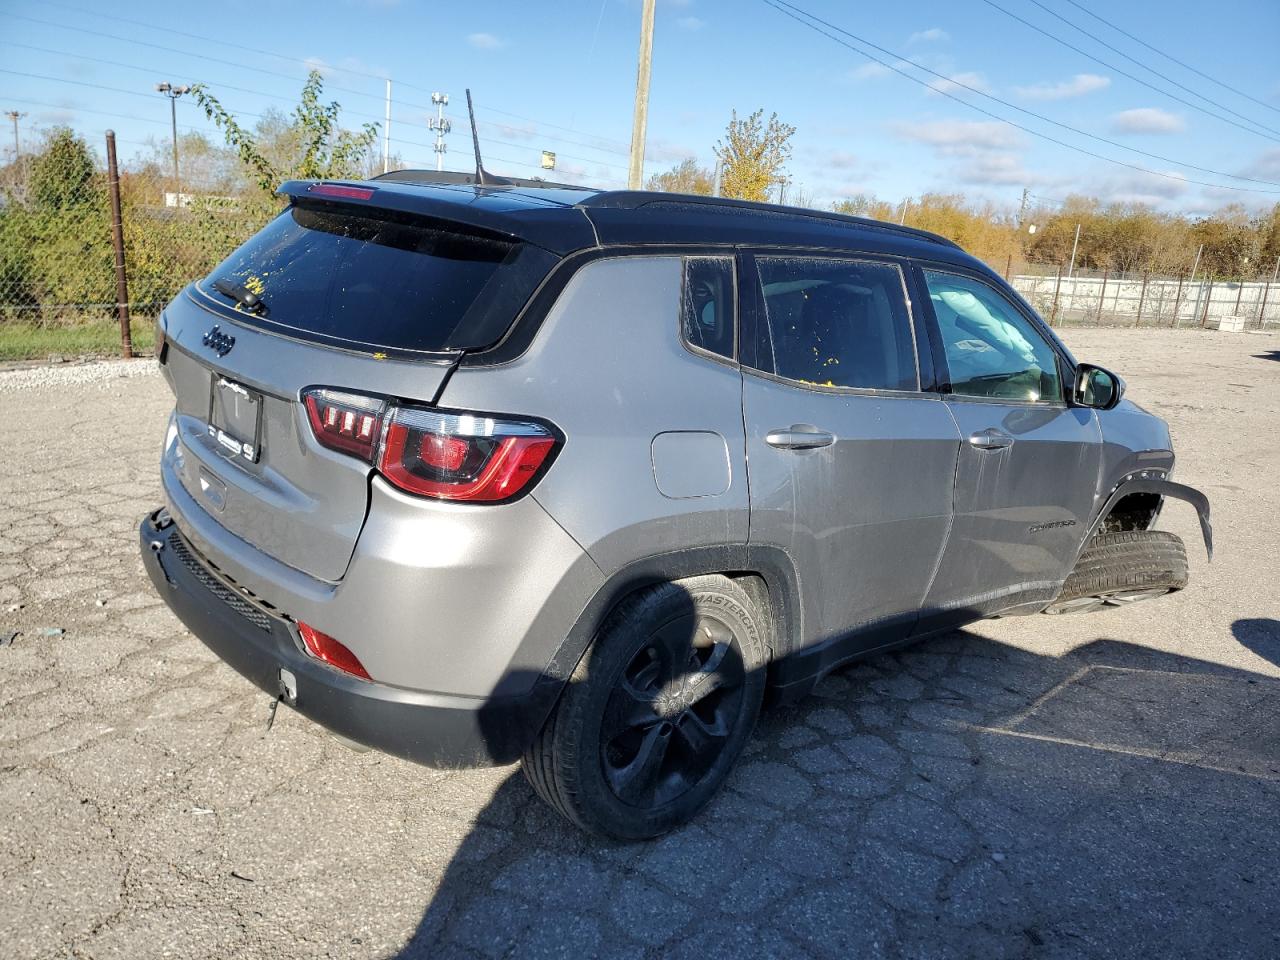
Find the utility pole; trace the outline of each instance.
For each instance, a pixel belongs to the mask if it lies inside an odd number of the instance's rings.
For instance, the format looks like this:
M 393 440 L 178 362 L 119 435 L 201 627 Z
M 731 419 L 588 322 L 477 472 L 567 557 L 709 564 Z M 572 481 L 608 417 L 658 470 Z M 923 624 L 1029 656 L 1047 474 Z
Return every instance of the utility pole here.
M 436 141 L 434 147 L 436 155 L 436 171 L 443 171 L 443 158 L 447 148 L 444 138 L 451 129 L 451 122 L 444 117 L 444 110 L 449 101 L 448 94 L 433 92 L 431 98 L 433 103 L 438 107 L 438 117 L 428 119 L 428 127 L 436 132 Z
M 19 127 L 19 120 L 27 114 L 15 110 L 11 110 L 6 113 L 7 118 L 13 123 L 14 149 L 14 163 L 16 169 L 20 156 Z
M 909 198 L 903 200 L 902 205 L 899 223 L 901 225 L 905 225 L 905 218 L 910 202 Z
M 1024 221 L 1026 207 L 1028 202 L 1029 194 L 1028 188 L 1023 188 L 1017 221 L 1017 224 L 1020 230 Z
M 155 89 L 170 99 L 171 109 L 171 120 L 173 160 L 173 182 L 176 208 L 181 206 L 181 196 L 179 176 L 179 165 L 176 120 L 176 102 L 179 97 L 189 92 L 191 88 L 187 85 L 174 85 L 166 81 L 155 84 Z
M 1074 267 L 1080 234 L 1081 229 L 1081 225 L 1077 224 L 1071 257 L 1070 265 L 1068 273 L 1068 279 L 1073 279 Z
M 383 134 L 382 165 L 383 174 L 389 172 L 389 152 L 391 120 L 391 96 L 392 84 L 389 77 L 386 81 L 385 98 L 385 116 Z
M 628 189 L 638 190 L 642 187 L 652 51 L 655 5 L 657 0 L 643 0 L 640 46 L 628 178 Z
M 723 160 L 717 157 L 714 173 L 713 184 L 713 196 L 717 197 L 721 196 Z

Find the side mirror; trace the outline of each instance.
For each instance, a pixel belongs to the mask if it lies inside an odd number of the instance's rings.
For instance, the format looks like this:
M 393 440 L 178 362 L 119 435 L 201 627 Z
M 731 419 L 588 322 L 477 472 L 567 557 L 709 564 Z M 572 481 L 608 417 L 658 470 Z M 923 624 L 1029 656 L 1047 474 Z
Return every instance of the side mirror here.
M 1072 390 L 1072 401 L 1075 405 L 1104 410 L 1112 409 L 1119 403 L 1125 393 L 1125 382 L 1117 375 L 1099 366 L 1081 363 L 1075 368 Z

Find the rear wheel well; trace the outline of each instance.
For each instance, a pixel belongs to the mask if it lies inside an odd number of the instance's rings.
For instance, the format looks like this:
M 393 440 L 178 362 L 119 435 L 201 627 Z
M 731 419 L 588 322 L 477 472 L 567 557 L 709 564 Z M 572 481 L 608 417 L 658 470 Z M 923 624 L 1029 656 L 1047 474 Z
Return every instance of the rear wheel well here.
M 1152 527 L 1159 512 L 1163 498 L 1157 493 L 1140 492 L 1129 494 L 1123 497 L 1115 504 L 1095 532 L 1101 534 L 1148 530 Z

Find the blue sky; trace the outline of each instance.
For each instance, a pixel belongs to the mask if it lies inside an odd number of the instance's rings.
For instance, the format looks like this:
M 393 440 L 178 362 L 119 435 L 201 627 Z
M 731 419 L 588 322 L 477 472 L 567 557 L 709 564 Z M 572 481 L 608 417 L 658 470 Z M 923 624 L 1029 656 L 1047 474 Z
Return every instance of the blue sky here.
M 877 56 L 921 81 L 913 82 L 798 23 L 761 0 L 658 0 L 646 172 L 655 172 L 690 154 L 707 164 L 733 108 L 744 114 L 760 106 L 797 127 L 790 171 L 794 185 L 821 203 L 864 191 L 892 200 L 941 189 L 1013 207 L 1025 187 L 1047 203 L 1076 192 L 1197 214 L 1235 200 L 1258 210 L 1280 200 L 1280 7 L 1278 0 L 1112 0 L 919 0 L 909 3 L 841 3 L 834 0 L 792 0 L 796 6 L 891 52 Z M 125 157 L 145 152 L 148 139 L 167 140 L 169 111 L 153 82 L 205 83 L 242 118 L 294 103 L 309 64 L 321 65 L 349 123 L 383 118 L 384 76 L 393 79 L 392 149 L 412 166 L 435 166 L 427 123 L 432 89 L 450 93 L 453 125 L 446 167 L 469 168 L 463 88 L 474 90 L 488 168 L 523 175 L 534 174 L 541 149 L 558 153 L 558 177 L 613 187 L 625 180 L 639 22 L 640 0 L 438 3 L 415 0 L 261 1 L 206 4 L 118 0 L 111 8 L 85 0 L 3 0 L 0 4 L 0 109 L 24 111 L 23 130 L 67 122 L 99 144 L 105 128 L 115 128 Z M 939 93 L 939 89 L 1053 138 L 1154 173 L 1105 162 L 1005 125 Z M 1260 102 L 1233 93 L 1102 25 L 1087 10 Z M 194 102 L 178 102 L 181 128 L 210 129 Z M 992 2 L 1080 48 L 1074 52 L 999 11 Z M 1071 132 L 982 97 L 979 90 L 1082 132 Z M 1159 78 L 1095 38 L 1166 75 Z

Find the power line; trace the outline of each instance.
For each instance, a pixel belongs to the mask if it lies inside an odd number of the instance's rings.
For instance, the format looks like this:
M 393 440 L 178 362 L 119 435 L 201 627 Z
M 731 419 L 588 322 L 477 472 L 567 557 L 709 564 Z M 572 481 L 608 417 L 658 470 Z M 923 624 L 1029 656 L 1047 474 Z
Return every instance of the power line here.
M 1204 95 L 1157 70 L 1081 27 L 1037 0 L 1029 0 L 1036 6 L 1063 23 L 1097 43 L 1163 80 L 1210 104 L 1262 129 L 1280 135 L 1280 131 L 1275 130 L 1215 100 Z
M 0 15 L 75 32 L 164 51 L 209 62 L 297 82 L 299 78 L 293 75 L 210 56 L 206 54 L 200 54 L 130 37 L 13 13 L 6 11 L 0 11 Z M 332 86 L 328 89 L 381 101 L 383 95 L 379 93 L 370 93 L 345 87 Z M 409 104 L 425 110 L 430 110 L 425 105 Z
M 1150 44 L 1112 22 L 1102 17 L 1074 0 L 1065 0 L 1070 4 L 1096 20 L 1155 53 L 1217 85 L 1264 108 L 1280 113 L 1280 108 L 1234 87 L 1206 73 L 1178 58 Z
M 35 18 L 21 17 L 24 19 L 111 39 L 115 39 L 163 50 L 167 52 L 221 64 L 254 71 L 267 75 L 297 81 L 296 77 L 278 72 L 255 68 L 229 61 L 209 57 L 139 40 L 46 21 L 40 21 Z M 11 41 L 0 41 L 1 43 L 45 53 L 75 58 L 97 63 L 148 73 L 149 69 L 80 54 Z M 616 149 L 544 133 L 540 131 L 536 135 L 542 139 L 573 144 L 591 150 L 625 156 L 628 152 L 620 146 Z M 222 82 L 208 85 L 291 102 L 292 98 Z M 541 126 L 547 126 L 556 129 L 567 129 L 506 111 L 486 107 L 488 111 L 514 117 Z M 346 107 L 344 111 L 350 116 L 378 122 L 382 121 L 382 116 Z M 331 90 L 354 94 L 375 99 L 382 99 L 382 94 L 369 94 L 343 87 L 327 86 Z M 428 112 L 433 108 L 409 101 L 397 100 L 396 106 L 423 110 Z M 479 124 L 501 127 L 497 122 L 477 120 Z M 607 143 L 612 142 L 602 138 L 595 138 Z M 408 86 L 397 81 L 397 85 Z M 587 162 L 598 162 L 593 159 Z
M 1022 107 L 922 65 L 912 62 L 912 66 L 952 85 L 1035 119 L 1086 138 L 1163 162 L 1170 163 L 1203 173 L 1269 186 L 1280 186 L 1280 182 L 1254 178 L 1203 167 L 1144 150 L 1096 135 Z M 888 64 L 855 47 L 842 44 L 933 91 L 1026 132 L 1083 152 L 1082 148 L 1066 144 L 989 112 L 903 71 L 892 64 Z M 784 6 L 826 27 L 897 60 L 900 64 L 904 60 L 892 51 L 805 11 L 786 0 L 777 0 Z M 1146 169 L 1109 158 L 1101 157 L 1106 160 L 1141 170 Z M 1181 181 L 1183 179 L 1154 171 L 1144 171 Z M 812 28 L 817 29 L 785 10 L 780 10 Z M 844 42 L 819 30 L 833 40 Z M 1225 185 L 1225 189 L 1243 189 Z M 773 5 L 772 0 L 764 0 Z
M 1225 117 L 1166 90 L 1161 89 L 1153 84 L 1094 55 L 990 0 L 981 0 L 987 5 L 1061 45 L 1066 47 L 1098 64 L 1177 102 L 1257 136 L 1280 143 L 1280 139 L 1261 132 L 1232 119 Z M 1280 133 L 1269 128 L 1262 127 L 1272 133 Z
M 940 89 L 869 53 L 854 46 L 816 25 L 820 24 L 873 48 L 894 56 L 891 52 L 802 10 L 786 0 L 763 0 L 764 3 L 810 29 L 912 81 L 990 118 L 1031 135 L 1087 156 L 1146 174 L 1184 183 L 1242 192 L 1266 194 L 1280 194 L 1280 190 L 1266 190 L 1193 180 L 1147 168 L 1100 154 L 1024 126 L 956 96 L 944 89 Z M 919 67 L 924 71 L 942 77 L 959 86 L 1017 110 L 1022 109 L 923 67 Z M 1250 179 L 1230 175 L 1238 179 Z

